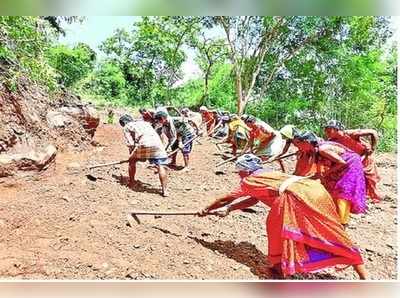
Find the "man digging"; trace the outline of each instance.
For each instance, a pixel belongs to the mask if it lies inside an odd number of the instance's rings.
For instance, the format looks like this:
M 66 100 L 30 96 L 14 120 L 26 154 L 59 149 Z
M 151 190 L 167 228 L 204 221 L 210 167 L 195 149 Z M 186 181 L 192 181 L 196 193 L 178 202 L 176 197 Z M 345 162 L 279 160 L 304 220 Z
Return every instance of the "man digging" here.
M 151 164 L 156 165 L 162 189 L 162 197 L 168 197 L 167 188 L 167 176 L 165 166 L 168 162 L 168 157 L 161 140 L 159 136 L 149 123 L 139 119 L 134 119 L 127 114 L 122 116 L 119 120 L 120 125 L 123 127 L 124 136 L 130 153 L 129 162 L 129 187 L 133 187 L 139 182 L 135 180 L 136 168 L 136 163 L 139 161 L 143 161 L 148 160 Z

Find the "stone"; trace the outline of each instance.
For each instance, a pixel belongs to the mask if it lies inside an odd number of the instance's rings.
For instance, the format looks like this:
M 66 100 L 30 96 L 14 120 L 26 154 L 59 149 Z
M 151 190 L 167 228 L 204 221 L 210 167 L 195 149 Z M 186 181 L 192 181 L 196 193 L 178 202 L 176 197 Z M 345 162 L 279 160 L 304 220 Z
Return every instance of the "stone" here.
M 72 123 L 73 119 L 70 118 L 72 117 L 67 116 L 61 112 L 59 111 L 51 111 L 47 113 L 46 118 L 48 124 L 50 128 L 64 128 Z
M 67 196 L 62 196 L 61 199 L 67 202 L 70 202 L 70 198 Z
M 130 205 L 136 205 L 140 202 L 138 200 L 134 199 L 130 199 L 129 202 Z
M 73 163 L 69 163 L 67 166 L 67 170 L 79 170 L 81 168 L 80 164 L 76 162 L 71 162 Z
M 40 152 L 33 150 L 26 153 L 3 155 L 0 156 L 0 177 L 12 176 L 18 173 L 18 171 L 41 171 L 49 167 L 55 160 L 57 150 L 55 146 L 49 145 L 44 150 Z

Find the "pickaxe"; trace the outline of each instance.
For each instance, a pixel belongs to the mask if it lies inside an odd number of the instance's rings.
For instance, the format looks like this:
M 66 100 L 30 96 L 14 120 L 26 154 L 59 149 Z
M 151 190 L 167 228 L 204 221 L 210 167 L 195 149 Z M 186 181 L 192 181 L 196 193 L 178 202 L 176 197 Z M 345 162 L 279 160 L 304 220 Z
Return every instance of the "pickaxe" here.
M 198 212 L 164 212 L 144 211 L 133 211 L 129 213 L 138 224 L 140 224 L 141 223 L 138 217 L 138 215 L 150 215 L 169 216 L 186 216 L 188 215 L 195 216 L 199 214 Z M 244 212 L 252 213 L 256 213 L 256 211 L 250 208 L 246 208 L 241 210 Z M 212 212 L 206 214 L 210 215 L 216 215 Z

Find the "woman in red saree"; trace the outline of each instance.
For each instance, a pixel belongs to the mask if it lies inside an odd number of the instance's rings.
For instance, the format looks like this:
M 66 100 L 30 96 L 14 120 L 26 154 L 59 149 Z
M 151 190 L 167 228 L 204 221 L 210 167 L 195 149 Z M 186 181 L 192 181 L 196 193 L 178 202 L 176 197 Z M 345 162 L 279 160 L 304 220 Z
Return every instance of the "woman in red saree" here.
M 206 125 L 207 134 L 210 135 L 213 131 L 217 123 L 216 115 L 214 111 L 209 110 L 207 107 L 203 106 L 201 106 L 199 110 L 202 116 L 203 123 Z
M 326 136 L 329 141 L 333 141 L 341 144 L 360 155 L 362 159 L 363 167 L 366 183 L 367 193 L 373 203 L 378 203 L 382 199 L 377 189 L 377 185 L 380 179 L 375 161 L 374 153 L 378 142 L 378 133 L 372 129 L 365 129 L 345 130 L 343 125 L 339 121 L 331 120 L 326 125 L 324 130 Z M 361 137 L 369 137 L 370 141 L 369 144 L 363 141 Z
M 366 279 L 366 274 L 360 252 L 352 243 L 340 223 L 334 202 L 327 191 L 318 181 L 302 177 L 294 176 L 279 172 L 268 172 L 262 168 L 262 163 L 259 158 L 251 154 L 247 154 L 240 157 L 237 161 L 236 166 L 242 179 L 239 187 L 230 193 L 219 198 L 206 208 L 199 212 L 200 217 L 212 213 L 223 216 L 234 210 L 246 208 L 260 202 L 264 203 L 271 208 L 266 223 L 268 239 L 268 260 L 275 268 L 279 268 L 285 276 L 301 273 L 313 272 L 341 264 L 352 265 L 361 279 Z M 237 198 L 247 198 L 241 201 L 237 202 Z
M 298 148 L 296 168 L 294 174 L 301 176 L 308 176 L 321 180 L 321 182 L 336 202 L 341 222 L 344 226 L 348 224 L 350 217 L 350 213 L 358 214 L 365 213 L 367 209 L 366 194 L 366 185 L 364 177 L 362 161 L 359 155 L 341 144 L 329 141 L 320 141 L 312 132 L 297 133 L 294 137 L 293 144 Z

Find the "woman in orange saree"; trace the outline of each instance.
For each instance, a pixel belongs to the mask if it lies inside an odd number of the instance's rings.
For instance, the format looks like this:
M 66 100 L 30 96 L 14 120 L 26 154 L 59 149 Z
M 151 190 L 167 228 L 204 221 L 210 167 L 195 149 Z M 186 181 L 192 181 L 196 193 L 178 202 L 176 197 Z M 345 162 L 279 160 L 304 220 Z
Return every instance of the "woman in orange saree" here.
M 360 252 L 352 243 L 340 223 L 334 202 L 320 182 L 304 177 L 294 176 L 279 172 L 268 172 L 262 168 L 262 163 L 259 158 L 251 154 L 247 154 L 240 157 L 236 162 L 236 166 L 242 179 L 238 188 L 230 193 L 221 197 L 200 212 L 199 215 L 215 214 L 223 216 L 234 210 L 247 208 L 260 201 L 271 208 L 266 223 L 266 227 L 268 238 L 268 259 L 271 265 L 280 268 L 285 277 L 298 273 L 313 272 L 341 264 L 352 265 L 361 279 L 366 279 L 366 274 Z M 237 202 L 238 198 L 247 198 L 241 201 Z

